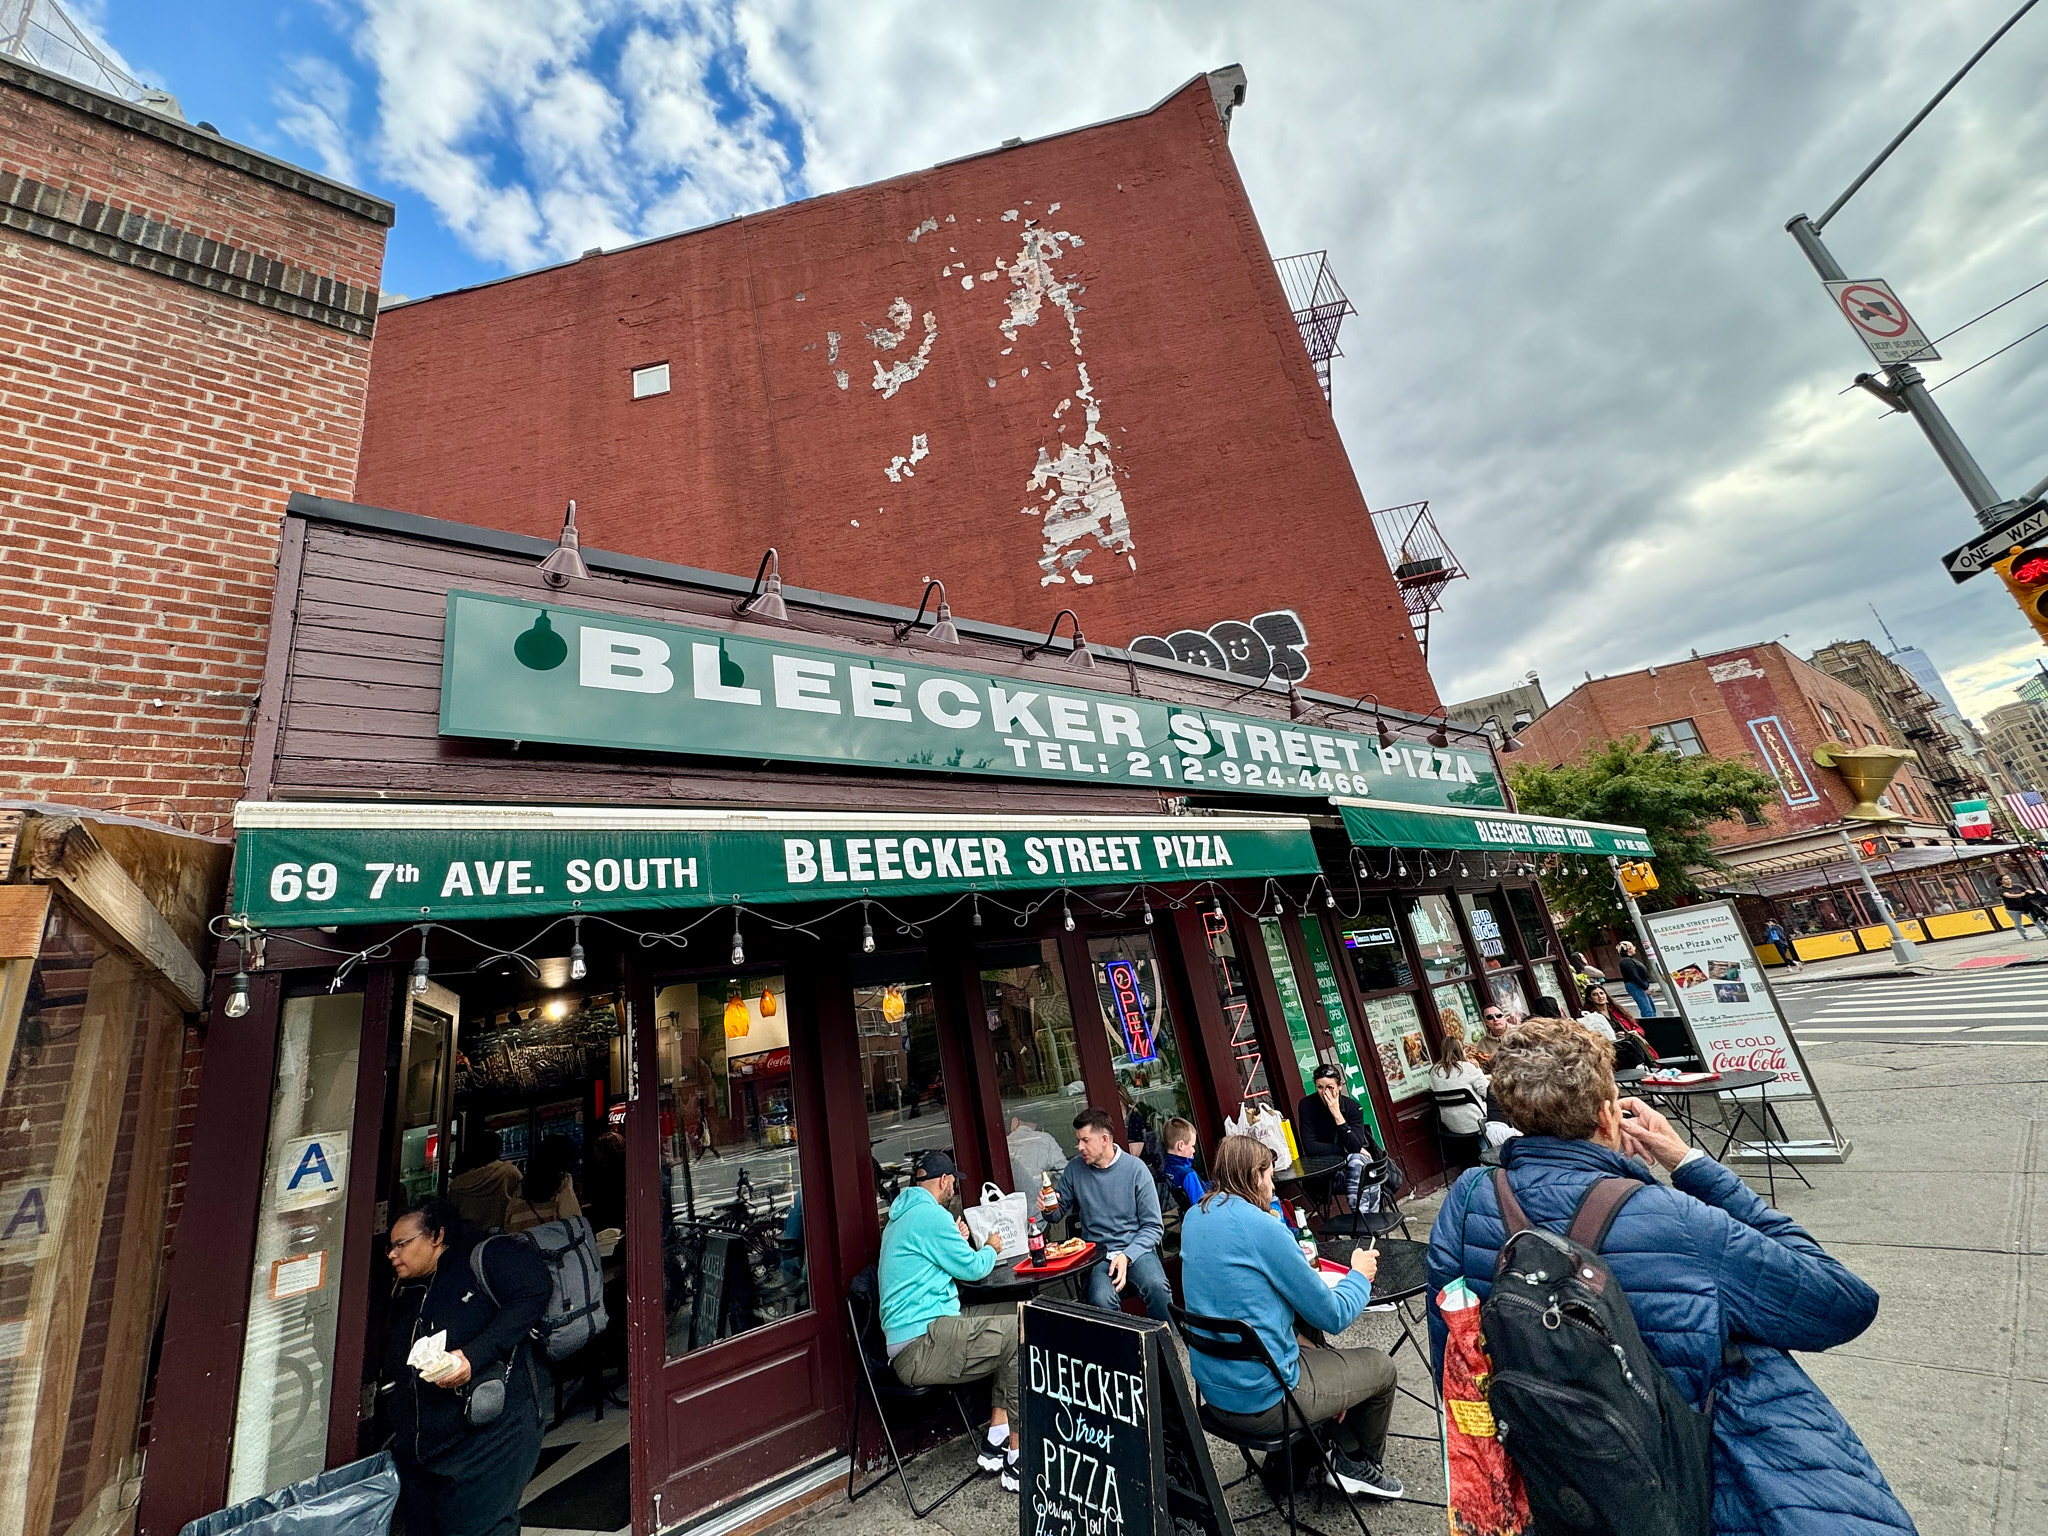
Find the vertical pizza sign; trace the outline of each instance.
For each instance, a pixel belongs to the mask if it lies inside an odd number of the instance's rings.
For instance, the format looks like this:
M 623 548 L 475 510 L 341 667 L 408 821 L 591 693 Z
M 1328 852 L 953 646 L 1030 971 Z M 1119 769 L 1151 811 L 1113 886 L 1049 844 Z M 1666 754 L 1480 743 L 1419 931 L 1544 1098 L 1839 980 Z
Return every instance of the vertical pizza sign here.
M 1772 1099 L 1813 1096 L 1813 1089 L 1781 1010 L 1731 903 L 1721 902 L 1646 914 L 1644 919 L 1677 992 L 1677 1000 L 1697 1044 L 1705 1070 L 1721 1073 L 1771 1071 L 1779 1078 Z

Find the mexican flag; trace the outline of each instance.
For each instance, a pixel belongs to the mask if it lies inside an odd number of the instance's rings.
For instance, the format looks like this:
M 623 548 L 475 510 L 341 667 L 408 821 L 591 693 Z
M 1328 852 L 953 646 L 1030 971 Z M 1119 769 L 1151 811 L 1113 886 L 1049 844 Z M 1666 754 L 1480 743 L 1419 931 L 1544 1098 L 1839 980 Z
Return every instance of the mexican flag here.
M 1989 839 L 1995 834 L 1987 800 L 1979 799 L 1951 803 L 1957 832 L 1966 840 Z

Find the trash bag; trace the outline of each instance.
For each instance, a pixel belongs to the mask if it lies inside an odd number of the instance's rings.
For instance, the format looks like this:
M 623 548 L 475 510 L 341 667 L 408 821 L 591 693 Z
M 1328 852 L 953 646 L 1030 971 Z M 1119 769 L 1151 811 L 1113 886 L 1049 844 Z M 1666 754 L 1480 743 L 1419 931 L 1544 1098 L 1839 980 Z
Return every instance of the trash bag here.
M 399 1473 L 392 1455 L 386 1451 L 259 1496 L 192 1521 L 183 1528 L 180 1536 L 388 1536 L 400 1493 Z

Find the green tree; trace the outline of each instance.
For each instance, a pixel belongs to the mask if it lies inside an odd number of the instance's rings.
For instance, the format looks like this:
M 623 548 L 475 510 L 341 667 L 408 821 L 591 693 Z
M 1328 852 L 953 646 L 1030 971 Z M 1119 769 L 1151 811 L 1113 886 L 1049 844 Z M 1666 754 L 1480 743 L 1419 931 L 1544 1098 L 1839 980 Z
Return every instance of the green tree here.
M 1756 816 L 1778 793 L 1775 779 L 1745 762 L 1706 755 L 1682 756 L 1632 736 L 1602 744 L 1581 761 L 1560 766 L 1518 765 L 1509 773 L 1518 808 L 1527 813 L 1644 827 L 1655 852 L 1651 861 L 1660 887 L 1641 902 L 1652 909 L 1676 905 L 1705 894 L 1694 873 L 1728 868 L 1715 853 L 1710 831 L 1715 823 L 1742 815 Z M 1602 930 L 1628 927 L 1625 905 L 1605 858 L 1563 859 L 1541 881 L 1553 909 L 1565 915 L 1566 934 L 1574 946 L 1592 941 Z

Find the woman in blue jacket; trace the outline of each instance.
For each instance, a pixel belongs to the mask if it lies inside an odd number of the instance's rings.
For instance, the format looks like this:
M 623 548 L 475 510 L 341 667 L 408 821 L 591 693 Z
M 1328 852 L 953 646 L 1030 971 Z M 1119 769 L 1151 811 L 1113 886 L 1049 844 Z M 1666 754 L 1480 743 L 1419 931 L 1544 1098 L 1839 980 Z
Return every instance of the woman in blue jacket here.
M 1561 1233 L 1592 1183 L 1620 1175 L 1647 1185 L 1622 1207 L 1599 1250 L 1623 1288 L 1646 1344 L 1695 1410 L 1715 1397 L 1713 1529 L 1720 1536 L 1864 1536 L 1914 1531 L 1914 1526 L 1857 1436 L 1787 1351 L 1827 1349 L 1858 1337 L 1875 1319 L 1879 1297 L 1792 1220 L 1767 1206 L 1735 1174 L 1684 1141 L 1659 1114 L 1634 1099 L 1617 1099 L 1609 1046 L 1575 1024 L 1530 1020 L 1506 1035 L 1494 1060 L 1491 1089 L 1511 1121 L 1525 1132 L 1502 1149 L 1509 1184 L 1532 1224 Z M 1486 1170 L 1473 1170 L 1449 1191 L 1431 1233 L 1429 1272 L 1432 1297 L 1461 1276 L 1481 1299 L 1488 1295 L 1505 1230 Z M 1441 1371 L 1444 1327 L 1432 1301 L 1429 1321 L 1436 1366 Z M 1656 1181 L 1637 1159 L 1652 1160 L 1671 1173 L 1670 1188 Z
M 1333 1421 L 1324 1436 L 1331 1481 L 1351 1493 L 1389 1499 L 1402 1497 L 1403 1485 L 1380 1465 L 1398 1376 L 1392 1361 L 1378 1349 L 1301 1348 L 1296 1331 L 1303 1323 L 1332 1336 L 1348 1327 L 1368 1304 L 1378 1255 L 1354 1249 L 1351 1271 L 1332 1288 L 1270 1210 L 1274 1154 L 1254 1137 L 1229 1135 L 1218 1144 L 1212 1163 L 1213 1188 L 1183 1217 L 1181 1251 L 1186 1311 L 1197 1316 L 1242 1321 L 1256 1330 L 1310 1425 Z M 1219 1360 L 1191 1350 L 1190 1369 L 1210 1410 L 1229 1425 L 1253 1434 L 1275 1435 L 1302 1422 L 1288 1411 L 1279 1386 L 1261 1363 Z

